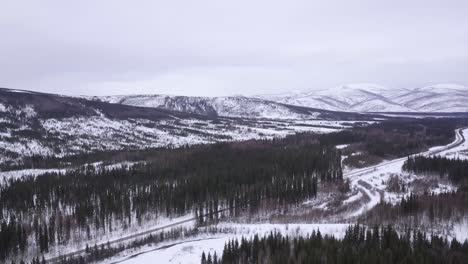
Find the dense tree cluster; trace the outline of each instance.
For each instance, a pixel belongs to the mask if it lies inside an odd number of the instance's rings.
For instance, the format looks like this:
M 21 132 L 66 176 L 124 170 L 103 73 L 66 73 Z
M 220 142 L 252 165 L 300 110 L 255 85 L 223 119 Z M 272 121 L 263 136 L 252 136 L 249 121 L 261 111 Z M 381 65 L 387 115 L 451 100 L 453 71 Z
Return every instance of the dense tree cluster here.
M 27 236 L 25 228 L 19 223 L 13 215 L 8 222 L 6 220 L 2 220 L 0 227 L 0 260 L 5 259 L 8 253 L 11 252 L 15 254 L 20 252 L 24 252 L 26 248 L 27 244 Z
M 458 219 L 464 219 L 468 214 L 468 189 L 464 188 L 459 188 L 456 192 L 452 192 L 437 194 L 428 193 L 419 195 L 412 194 L 404 198 L 398 204 L 381 203 L 372 209 L 363 219 L 366 223 L 373 224 L 379 223 L 410 225 L 414 228 L 423 228 L 432 226 L 435 224 L 453 223 Z
M 455 127 L 466 124 L 466 120 L 460 120 L 456 119 L 452 120 L 444 119 L 437 120 L 429 119 L 422 120 L 395 120 L 378 123 L 364 127 L 356 127 L 352 129 L 330 134 L 322 135 L 317 139 L 323 144 L 329 144 L 333 145 L 350 144 L 343 150 L 343 154 L 349 157 L 344 159 L 343 164 L 352 167 L 364 167 L 376 164 L 385 159 L 391 159 L 408 155 L 420 152 L 432 146 L 447 144 L 453 140 L 455 136 Z
M 209 220 L 214 220 L 220 216 L 226 217 L 238 215 L 241 210 L 258 208 L 265 201 L 272 201 L 280 205 L 294 204 L 316 196 L 318 181 L 342 180 L 340 152 L 331 146 L 323 146 L 319 144 L 288 144 L 280 140 L 274 141 L 254 141 L 230 144 L 226 143 L 194 148 L 185 148 L 166 151 L 156 159 L 127 168 L 100 169 L 93 166 L 64 173 L 49 173 L 39 176 L 11 180 L 0 188 L 0 210 L 3 221 L 8 225 L 12 224 L 8 217 L 16 217 L 20 230 L 26 230 L 26 236 L 37 243 L 26 243 L 35 246 L 42 253 L 47 252 L 52 245 L 67 243 L 75 233 L 85 234 L 82 239 L 88 239 L 97 232 L 111 232 L 116 228 L 124 228 L 140 223 L 149 217 L 154 218 L 159 216 L 173 217 L 193 212 L 198 215 L 200 223 Z M 0 250 L 5 255 L 14 253 L 21 240 L 14 240 Z M 0 241 L 6 241 L 8 237 L 1 235 Z M 17 234 L 18 228 L 13 228 Z
M 455 137 L 455 129 L 460 122 L 467 122 L 461 121 L 445 119 L 435 120 L 437 119 L 424 119 L 422 120 L 392 121 L 378 123 L 369 127 L 370 129 L 366 131 L 366 128 L 361 128 L 359 133 L 364 133 L 366 137 L 365 144 L 365 148 L 370 154 L 386 158 L 389 157 L 399 157 L 408 155 L 419 152 L 431 146 L 442 145 L 450 143 Z
M 349 226 L 343 239 L 337 239 L 331 236 L 322 236 L 321 231 L 313 232 L 310 236 L 295 238 L 285 237 L 278 233 L 271 233 L 261 238 L 256 235 L 250 239 L 232 240 L 225 245 L 222 256 L 214 256 L 203 253 L 201 261 L 202 264 L 234 263 L 238 264 L 249 263 L 282 263 L 304 263 L 363 264 L 424 263 L 454 263 L 468 263 L 468 240 L 462 244 L 455 239 L 449 243 L 446 239 L 433 235 L 429 236 L 424 233 L 408 230 L 400 235 L 390 226 L 383 228 L 375 227 L 371 230 L 359 225 Z
M 441 177 L 449 176 L 448 177 L 451 181 L 455 183 L 461 183 L 468 182 L 468 160 L 453 159 L 437 156 L 431 157 L 418 156 L 414 157 L 409 157 L 405 162 L 403 166 L 404 170 L 419 174 L 435 174 Z

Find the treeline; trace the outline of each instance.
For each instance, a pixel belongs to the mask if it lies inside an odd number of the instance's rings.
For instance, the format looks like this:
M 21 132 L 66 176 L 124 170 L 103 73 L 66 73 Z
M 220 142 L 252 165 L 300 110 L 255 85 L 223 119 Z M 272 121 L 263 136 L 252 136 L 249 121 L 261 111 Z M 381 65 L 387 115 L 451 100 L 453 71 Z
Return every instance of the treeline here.
M 21 164 L 11 165 L 13 164 L 0 164 L 0 170 L 4 171 L 37 168 L 49 169 L 58 168 L 63 168 L 78 167 L 83 165 L 101 162 L 105 164 L 111 164 L 121 162 L 153 161 L 160 159 L 166 155 L 171 155 L 172 152 L 182 150 L 186 152 L 205 151 L 209 150 L 212 146 L 205 144 L 198 145 L 187 145 L 176 148 L 170 146 L 154 148 L 147 148 L 143 146 L 139 149 L 106 150 L 91 152 L 93 153 L 86 152 L 60 157 L 44 155 L 35 155 L 23 158 Z M 327 140 L 327 134 L 322 135 L 311 133 L 297 133 L 299 134 L 289 135 L 284 138 L 262 139 L 249 140 L 241 142 L 219 143 L 220 144 L 240 145 L 265 144 L 272 144 L 284 146 L 291 145 L 317 144 L 326 145 L 331 145 L 335 144 L 336 140 Z M 340 133 L 332 136 L 340 138 Z
M 358 132 L 366 134 L 365 147 L 370 154 L 386 158 L 391 157 L 398 157 L 405 156 L 419 152 L 433 146 L 450 144 L 455 138 L 455 130 L 458 126 L 467 122 L 466 120 L 434 119 L 424 119 L 420 120 L 389 121 L 376 124 L 372 126 L 366 132 L 366 128 L 361 128 Z
M 250 239 L 231 240 L 225 246 L 221 256 L 202 253 L 201 264 L 216 264 L 221 263 L 225 264 L 262 263 L 276 264 L 295 263 L 365 264 L 422 263 L 434 264 L 451 263 L 468 263 L 468 242 L 461 243 L 454 239 L 449 243 L 446 238 L 409 230 L 400 235 L 390 226 L 383 228 L 375 227 L 371 230 L 359 225 L 349 226 L 343 239 L 337 239 L 332 236 L 322 236 L 321 231 L 313 232 L 310 236 L 295 238 L 286 237 L 278 233 L 271 233 L 263 237 L 254 236 Z
M 466 188 L 459 188 L 456 192 L 452 192 L 437 194 L 428 193 L 419 195 L 412 194 L 404 198 L 398 203 L 394 204 L 386 203 L 380 203 L 365 215 L 361 220 L 368 224 L 373 224 L 382 223 L 407 226 L 410 225 L 414 228 L 429 228 L 433 226 L 439 226 L 439 227 L 459 221 L 463 221 L 468 215 L 468 189 Z
M 443 145 L 450 143 L 455 137 L 455 128 L 467 120 L 433 119 L 412 120 L 394 120 L 377 123 L 366 127 L 362 127 L 351 130 L 356 141 L 361 143 L 361 148 L 367 153 L 385 158 L 399 156 L 403 156 L 419 152 L 430 146 Z M 340 144 L 354 143 L 349 141 Z
M 363 127 L 356 127 L 352 129 L 320 136 L 318 140 L 323 144 L 331 144 L 335 145 L 348 144 L 350 145 L 342 150 L 344 156 L 349 156 L 344 159 L 343 164 L 352 167 L 364 167 L 379 163 L 385 159 L 391 159 L 411 155 L 425 150 L 432 146 L 445 145 L 454 140 L 455 136 L 454 130 L 461 125 L 466 125 L 467 120 L 459 119 L 426 119 L 416 120 L 413 119 L 409 120 L 391 120 L 378 123 Z
M 409 157 L 405 162 L 403 166 L 403 170 L 419 174 L 435 174 L 441 177 L 447 177 L 453 182 L 459 184 L 468 182 L 468 160 L 454 159 L 447 158 L 438 156 L 429 157 L 419 156 L 414 157 Z
M 40 176 L 9 180 L 7 184 L 0 186 L 0 219 L 3 225 L 9 226 L 13 217 L 22 232 L 0 232 L 0 241 L 9 241 L 2 244 L 0 250 L 4 258 L 20 249 L 20 240 L 17 234 L 27 237 L 26 247 L 31 246 L 41 253 L 47 252 L 52 246 L 66 244 L 79 234 L 81 240 L 91 239 L 97 233 L 106 233 L 127 228 L 158 217 L 175 217 L 189 213 L 197 215 L 201 224 L 206 220 L 215 220 L 219 217 L 227 217 L 238 216 L 243 209 L 252 212 L 261 207 L 264 201 L 272 201 L 278 206 L 300 203 L 317 195 L 318 181 L 333 181 L 342 179 L 340 152 L 331 146 L 322 146 L 318 144 L 287 144 L 279 140 L 274 141 L 253 141 L 231 144 L 226 143 L 216 144 L 194 149 L 185 148 L 169 151 L 150 162 L 138 164 L 130 168 L 99 169 L 93 166 L 64 173 L 48 173 Z
M 24 252 L 27 246 L 27 235 L 25 227 L 21 223 L 17 222 L 16 218 L 12 215 L 7 223 L 4 219 L 1 223 L 0 228 L 0 260 L 5 259 L 9 253 L 17 254 L 21 252 Z

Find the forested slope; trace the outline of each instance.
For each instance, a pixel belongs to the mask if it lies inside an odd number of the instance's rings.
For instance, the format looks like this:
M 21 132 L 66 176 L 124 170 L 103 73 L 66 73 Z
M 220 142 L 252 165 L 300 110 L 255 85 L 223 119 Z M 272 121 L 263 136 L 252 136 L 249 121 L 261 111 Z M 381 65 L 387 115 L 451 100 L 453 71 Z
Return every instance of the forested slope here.
M 287 144 L 281 140 L 273 141 L 254 141 L 230 144 L 224 143 L 195 148 L 185 148 L 166 150 L 154 160 L 138 164 L 130 168 L 98 169 L 93 166 L 61 173 L 49 173 L 36 177 L 30 177 L 11 180 L 0 186 L 0 216 L 3 220 L 0 235 L 2 259 L 19 252 L 42 254 L 57 244 L 65 244 L 106 234 L 115 230 L 124 230 L 131 226 L 159 217 L 174 217 L 190 213 L 201 216 L 209 212 L 211 220 L 221 217 L 232 217 L 247 209 L 252 212 L 267 204 L 278 206 L 297 203 L 312 198 L 317 194 L 318 182 L 341 180 L 342 176 L 339 151 L 331 146 L 310 143 L 298 144 Z M 200 222 L 206 221 L 201 217 Z

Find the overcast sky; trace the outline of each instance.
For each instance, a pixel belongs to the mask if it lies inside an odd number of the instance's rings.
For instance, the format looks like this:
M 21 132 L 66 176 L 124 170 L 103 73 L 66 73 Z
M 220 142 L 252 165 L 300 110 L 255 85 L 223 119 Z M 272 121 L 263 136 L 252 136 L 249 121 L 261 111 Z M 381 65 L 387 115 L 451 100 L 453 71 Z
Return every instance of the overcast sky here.
M 163 0 L 121 1 L 116 0 L 42 1 L 2 0 L 0 6 L 0 86 L 65 94 L 85 94 L 92 95 L 146 93 L 156 93 L 211 96 L 241 94 L 246 95 L 326 88 L 351 83 L 375 83 L 390 87 L 414 87 L 437 83 L 451 83 L 468 84 L 468 1 L 398 0 L 387 1 L 371 0 L 276 1 L 272 0 L 196 1 Z

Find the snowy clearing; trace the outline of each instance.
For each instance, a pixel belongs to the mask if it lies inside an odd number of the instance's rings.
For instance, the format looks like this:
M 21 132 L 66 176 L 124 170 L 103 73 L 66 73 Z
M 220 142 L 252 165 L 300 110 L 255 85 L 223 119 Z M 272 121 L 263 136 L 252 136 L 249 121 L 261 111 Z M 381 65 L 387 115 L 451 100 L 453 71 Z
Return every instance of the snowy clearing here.
M 225 243 L 232 239 L 248 238 L 257 234 L 260 236 L 266 235 L 272 232 L 277 232 L 292 237 L 305 236 L 308 234 L 319 231 L 324 235 L 332 235 L 338 238 L 343 237 L 348 224 L 248 224 L 226 223 L 219 223 L 216 227 L 223 232 L 212 234 L 205 234 L 192 238 L 187 241 L 177 241 L 165 243 L 152 248 L 151 247 L 143 248 L 135 252 L 128 252 L 125 254 L 103 262 L 107 264 L 116 263 L 132 264 L 153 263 L 170 263 L 199 264 L 201 258 L 202 252 L 214 254 L 221 256 Z

